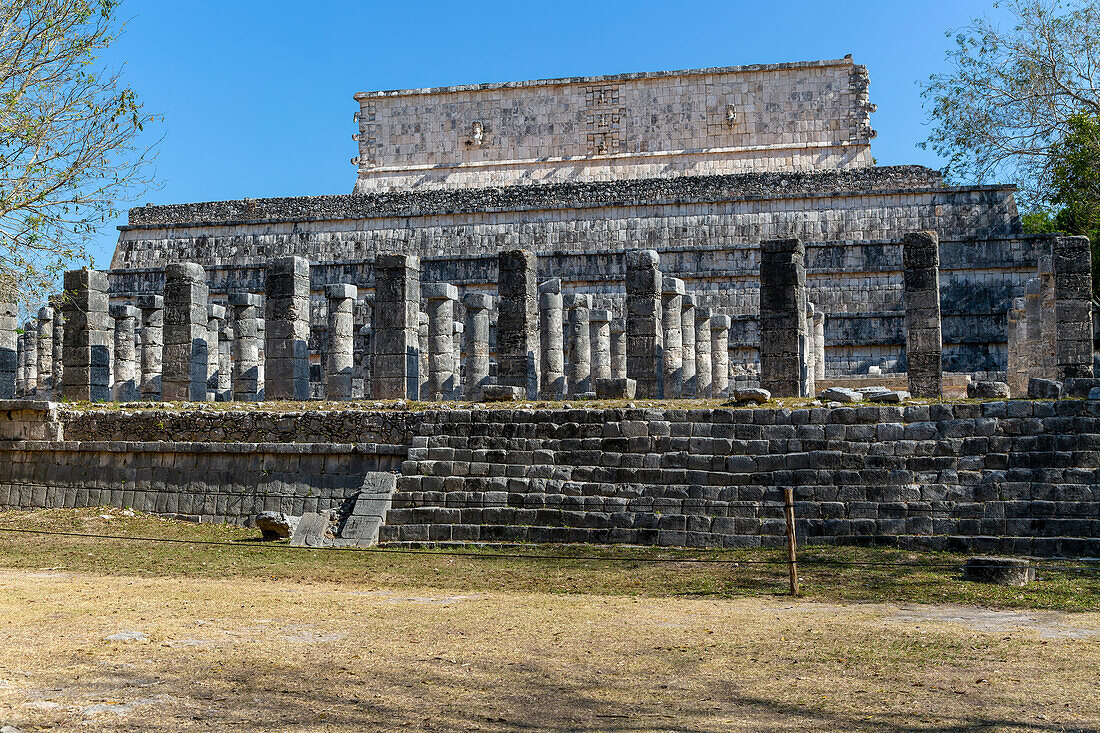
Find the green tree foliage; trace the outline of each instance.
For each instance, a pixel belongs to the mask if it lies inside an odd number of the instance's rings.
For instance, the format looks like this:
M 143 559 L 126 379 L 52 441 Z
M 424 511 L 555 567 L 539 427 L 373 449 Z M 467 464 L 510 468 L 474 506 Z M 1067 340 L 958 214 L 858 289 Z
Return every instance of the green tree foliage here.
M 10 283 L 27 302 L 41 300 L 68 263 L 86 258 L 85 243 L 98 227 L 118 214 L 117 201 L 150 184 L 150 146 L 140 144 L 142 130 L 153 119 L 144 113 L 134 91 L 122 83 L 118 71 L 105 68 L 98 55 L 119 37 L 118 0 L 0 0 L 0 279 Z

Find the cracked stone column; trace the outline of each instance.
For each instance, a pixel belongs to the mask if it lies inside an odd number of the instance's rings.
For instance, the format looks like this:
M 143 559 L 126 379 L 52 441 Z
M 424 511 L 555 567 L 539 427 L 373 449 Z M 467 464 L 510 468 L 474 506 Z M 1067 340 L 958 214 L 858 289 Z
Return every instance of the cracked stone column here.
M 219 304 L 209 303 L 207 310 L 208 316 L 207 325 L 208 329 L 207 370 L 207 388 L 206 401 L 218 401 L 219 386 L 221 382 L 221 376 L 220 372 L 222 331 L 225 323 L 225 307 Z
M 561 401 L 566 395 L 563 301 L 560 278 L 554 278 L 539 285 L 541 384 L 540 400 Z
M 371 338 L 373 318 L 373 293 L 367 293 L 360 298 L 357 305 L 356 329 L 354 362 L 355 362 L 353 389 L 357 398 L 369 398 L 370 394 L 369 382 L 371 371 Z
M 229 309 L 225 308 L 226 317 L 222 322 L 222 326 L 218 336 L 218 375 L 216 399 L 223 402 L 233 401 L 232 384 L 232 358 L 233 342 L 235 338 L 235 333 L 230 325 L 228 316 Z
M 1032 377 L 1041 378 L 1043 366 L 1042 343 L 1042 282 L 1039 277 L 1028 279 L 1025 285 L 1025 321 L 1027 350 L 1029 355 L 1027 364 L 1028 378 Z
M 357 336 L 358 351 L 356 361 L 359 366 L 359 372 L 362 383 L 360 396 L 365 399 L 369 399 L 371 394 L 372 362 L 372 342 L 373 332 L 371 324 L 365 324 L 358 329 Z
M 112 398 L 118 402 L 133 402 L 140 398 L 137 371 L 137 355 L 135 347 L 135 334 L 140 310 L 132 305 L 110 305 L 109 312 L 114 321 L 114 382 L 112 390 Z
M 1012 299 L 1006 314 L 1006 334 L 1007 338 L 1006 353 L 1006 382 L 1013 397 L 1020 397 L 1019 366 L 1019 355 L 1021 346 L 1018 341 L 1019 330 L 1018 325 L 1018 312 L 1016 306 L 1017 301 L 1023 302 L 1023 299 Z
M 25 383 L 25 395 L 32 396 L 37 396 L 37 358 L 38 354 L 37 339 L 37 323 L 33 320 L 29 320 L 24 325 Z
M 694 397 L 701 399 L 710 399 L 713 394 L 712 351 L 711 328 L 711 317 L 709 309 L 695 307 L 694 311 L 695 349 L 695 384 Z
M 591 340 L 591 377 L 592 391 L 595 391 L 595 380 L 604 379 L 610 379 L 612 375 L 611 360 L 611 342 L 610 333 L 611 311 L 606 309 L 592 309 L 589 316 Z
M 1026 311 L 1027 303 L 1026 296 L 1012 299 L 1015 324 L 1016 368 L 1015 377 L 1021 396 L 1026 396 L 1028 384 L 1030 368 L 1031 352 L 1028 340 L 1027 313 Z
M 37 327 L 37 352 L 38 397 L 48 400 L 53 399 L 53 325 L 54 313 L 52 307 L 44 306 L 38 310 Z
M 425 311 L 426 303 L 422 300 L 420 305 L 421 309 L 418 318 L 418 370 L 419 376 L 418 395 L 421 400 L 429 400 L 429 369 L 428 346 L 428 317 Z
M 17 333 L 16 340 L 16 358 L 15 397 L 23 397 L 26 395 L 26 360 L 25 333 Z
M 161 380 L 164 314 L 164 296 L 149 294 L 141 294 L 136 297 L 136 307 L 141 311 L 141 351 L 140 355 L 141 397 L 147 400 L 159 400 L 161 393 Z
M 663 375 L 664 397 L 669 398 L 680 398 L 683 393 L 683 367 L 684 357 L 681 313 L 683 309 L 683 300 L 685 293 L 684 283 L 681 279 L 668 277 L 662 280 L 663 365 Z
M 63 310 L 64 298 L 63 294 L 53 294 L 48 301 L 53 312 L 52 351 L 52 399 L 58 399 L 61 395 L 61 388 L 63 376 L 63 362 L 64 328 Z
M 270 400 L 308 400 L 310 396 L 309 377 L 310 291 L 310 265 L 306 259 L 299 257 L 282 257 L 269 262 L 267 267 L 265 293 L 265 399 Z
M 18 310 L 16 304 L 5 296 L 0 301 L 0 399 L 10 399 L 16 397 L 18 366 L 18 335 L 16 331 L 18 314 Z
M 428 357 L 429 363 L 428 394 L 431 401 L 440 401 L 455 399 L 454 331 L 454 305 L 458 298 L 458 290 L 454 285 L 443 283 L 428 283 L 421 286 L 423 297 L 427 304 L 428 328 Z
M 776 397 L 793 397 L 806 396 L 807 348 L 805 255 L 803 243 L 797 239 L 784 239 L 761 243 L 760 286 L 760 384 Z
M 1094 377 L 1093 360 L 1092 292 L 1091 255 L 1088 237 L 1080 236 L 1059 236 L 1053 240 L 1053 263 L 1055 290 L 1056 350 L 1056 378 L 1061 381 L 1078 378 L 1090 378 Z
M 630 250 L 625 254 L 626 268 L 627 372 L 627 376 L 637 381 L 637 397 L 654 399 L 663 397 L 663 371 L 662 342 L 663 338 L 661 310 L 662 275 L 659 269 L 659 256 L 655 250 Z
M 594 391 L 591 372 L 591 327 L 590 323 L 591 307 L 590 297 L 586 294 L 568 293 L 563 298 L 563 305 L 567 313 L 567 337 L 569 354 L 567 387 L 569 396 L 585 395 Z
M 108 281 L 106 272 L 85 269 L 66 272 L 64 276 L 65 299 L 63 306 L 64 330 L 62 395 L 66 400 L 106 402 L 110 400 L 109 367 L 109 344 L 112 339 L 112 329 L 108 312 Z
M 615 379 L 626 379 L 626 356 L 627 344 L 625 319 L 615 317 L 610 324 L 612 374 Z
M 825 379 L 825 315 L 823 311 L 819 309 L 815 311 L 813 318 L 815 359 L 814 357 L 815 381 Z
M 262 399 L 262 383 L 260 379 L 260 350 L 259 317 L 261 301 L 260 296 L 252 293 L 235 292 L 228 295 L 232 327 L 234 334 L 232 360 L 232 392 L 234 400 L 252 402 Z
M 462 358 L 464 338 L 464 324 L 455 319 L 453 326 L 453 363 L 454 385 L 451 399 L 457 400 L 461 399 L 463 380 L 463 367 Z
M 942 348 L 940 302 L 938 279 L 938 235 L 933 231 L 910 232 L 903 237 L 903 269 L 906 316 L 906 350 L 909 390 L 914 397 L 936 398 L 942 396 Z
M 1047 379 L 1057 379 L 1056 358 L 1056 303 L 1053 261 L 1050 252 L 1039 256 L 1038 268 L 1041 283 L 1040 328 L 1041 332 L 1040 345 L 1041 362 L 1040 377 Z
M 463 296 L 463 304 L 466 310 L 465 317 L 466 371 L 464 385 L 464 395 L 467 400 L 474 401 L 480 399 L 482 388 L 489 384 L 490 362 L 489 341 L 490 315 L 493 305 L 493 299 L 490 295 L 478 293 L 468 293 Z
M 419 369 L 420 261 L 418 257 L 399 254 L 378 254 L 374 265 L 375 287 L 375 304 L 373 313 L 371 394 L 373 399 L 418 399 L 420 378 Z
M 175 263 L 167 266 L 164 296 L 164 314 L 162 366 L 162 400 L 167 401 L 184 401 L 201 402 L 206 400 L 209 339 L 208 318 L 208 304 L 209 290 L 204 269 L 196 263 Z
M 538 325 L 537 258 L 531 251 L 519 249 L 500 252 L 498 256 L 498 317 L 497 322 L 498 384 L 526 389 L 528 399 L 536 399 L 539 391 L 540 337 Z
M 331 400 L 344 400 L 353 398 L 354 354 L 354 307 L 358 292 L 357 286 L 348 284 L 329 284 L 324 288 L 327 301 L 327 331 L 328 343 L 326 351 L 325 378 L 325 398 Z
M 725 315 L 716 315 L 711 318 L 710 326 L 711 330 L 712 394 L 713 398 L 726 398 L 729 393 L 729 330 L 731 322 L 730 317 Z
M 803 396 L 815 396 L 817 346 L 814 325 L 814 318 L 816 314 L 816 306 L 811 302 L 807 301 L 805 314 L 806 324 L 805 352 L 806 356 L 806 371 L 803 379 L 804 383 Z
M 695 295 L 686 294 L 682 297 L 680 318 L 681 328 L 682 375 L 681 380 L 681 397 L 686 398 L 696 397 L 698 389 L 696 346 L 696 329 L 695 325 L 696 311 Z

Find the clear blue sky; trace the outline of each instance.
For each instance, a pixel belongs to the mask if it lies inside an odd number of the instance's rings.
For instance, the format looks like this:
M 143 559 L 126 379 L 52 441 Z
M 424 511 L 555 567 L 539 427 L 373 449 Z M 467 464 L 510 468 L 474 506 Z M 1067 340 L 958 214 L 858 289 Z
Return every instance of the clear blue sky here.
M 339 0 L 127 0 L 122 11 L 129 20 L 125 35 L 108 56 L 112 63 L 125 62 L 124 74 L 151 112 L 162 115 L 157 175 L 163 185 L 122 206 L 288 195 L 349 193 L 355 181 L 354 92 L 370 90 L 836 58 L 849 54 L 870 68 L 871 98 L 879 107 L 871 122 L 879 134 L 871 146 L 879 164 L 943 165 L 932 153 L 915 147 L 927 134 L 917 82 L 943 68 L 947 29 L 963 25 L 974 16 L 993 13 L 992 0 L 806 2 L 802 0 L 701 2 L 358 2 Z M 122 219 L 105 226 L 89 249 L 97 267 L 107 268 Z

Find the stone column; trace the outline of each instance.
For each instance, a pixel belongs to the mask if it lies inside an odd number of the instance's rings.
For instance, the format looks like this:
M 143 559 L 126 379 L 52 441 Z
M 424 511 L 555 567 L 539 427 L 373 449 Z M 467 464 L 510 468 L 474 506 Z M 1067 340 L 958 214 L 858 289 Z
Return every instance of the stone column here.
M 1019 377 L 1019 355 L 1020 345 L 1018 341 L 1018 312 L 1016 306 L 1018 300 L 1022 303 L 1023 299 L 1012 299 L 1006 314 L 1006 334 L 1007 338 L 1006 353 L 1006 382 L 1013 397 L 1021 397 Z
M 626 323 L 625 319 L 615 318 L 610 325 L 612 374 L 615 379 L 626 379 L 626 354 L 627 350 Z
M 563 296 L 563 305 L 567 313 L 567 345 L 569 353 L 567 387 L 569 396 L 583 395 L 594 391 L 591 379 L 591 327 L 590 323 L 591 307 L 590 295 L 571 293 Z
M 141 351 L 140 355 L 141 397 L 147 400 L 159 400 L 161 393 L 161 380 L 164 314 L 164 300 L 161 295 L 141 294 L 136 297 L 136 307 L 141 311 Z
M 695 335 L 695 384 L 694 397 L 701 399 L 710 399 L 713 395 L 711 318 L 709 309 L 697 307 L 693 309 L 695 321 L 694 325 Z
M 235 333 L 229 324 L 228 308 L 226 308 L 227 317 L 222 321 L 222 327 L 218 335 L 218 375 L 216 400 L 228 402 L 233 400 L 232 391 L 232 352 Z
M 327 301 L 327 329 L 328 343 L 326 351 L 325 380 L 325 398 L 331 400 L 344 400 L 352 398 L 352 385 L 354 373 L 354 307 L 358 292 L 357 286 L 348 284 L 328 284 L 325 289 Z
M 162 369 L 162 400 L 167 401 L 187 401 L 200 402 L 206 400 L 209 338 L 207 301 L 209 294 L 205 270 L 196 263 L 176 263 L 167 265 L 164 301 L 164 315 Z
M 1039 354 L 1041 354 L 1041 378 L 1050 379 L 1057 379 L 1056 356 L 1055 358 L 1057 340 L 1055 282 L 1053 268 L 1053 261 L 1050 253 L 1040 255 L 1038 268 L 1041 283 L 1040 308 L 1041 333 Z
M 1077 378 L 1090 378 L 1094 377 L 1093 362 L 1092 293 L 1091 256 L 1088 237 L 1080 236 L 1055 237 L 1053 244 L 1053 264 L 1055 288 L 1056 350 L 1056 378 L 1061 381 Z
M 232 375 L 232 391 L 234 400 L 253 402 L 261 399 L 262 389 L 260 370 L 259 307 L 262 299 L 254 293 L 233 292 L 228 297 L 233 334 Z
M 428 334 L 429 383 L 428 387 L 429 399 L 433 401 L 441 401 L 453 399 L 455 395 L 454 332 L 454 305 L 458 298 L 458 292 L 455 286 L 444 283 L 429 283 L 422 286 L 422 294 L 427 304 Z
M 825 345 L 824 341 L 825 333 L 825 316 L 823 311 L 819 309 L 815 311 L 813 324 L 814 330 L 814 340 L 815 356 L 814 360 L 815 374 L 815 381 L 825 379 Z
M 373 313 L 371 394 L 374 399 L 419 399 L 419 340 L 418 335 L 420 292 L 420 262 L 418 257 L 399 254 L 378 254 L 374 264 L 375 290 L 375 304 Z
M 685 293 L 684 283 L 681 279 L 668 277 L 662 279 L 663 373 L 664 397 L 669 398 L 680 398 L 683 393 L 683 342 L 681 314 L 683 309 L 683 300 Z
M 537 259 L 531 251 L 519 249 L 500 252 L 498 256 L 498 295 L 499 299 L 497 329 L 498 361 L 498 383 L 507 386 L 526 388 L 528 399 L 536 399 L 538 394 L 540 353 L 538 321 L 537 282 Z
M 270 400 L 309 400 L 309 387 L 310 280 L 310 265 L 306 259 L 298 257 L 283 257 L 268 262 L 265 291 L 265 399 Z
M 942 349 L 940 303 L 938 280 L 938 236 L 934 231 L 908 232 L 903 239 L 903 273 L 905 290 L 906 324 L 906 350 L 909 390 L 914 397 L 939 398 L 942 394 Z
M 490 362 L 489 343 L 490 312 L 493 306 L 493 298 L 487 294 L 475 293 L 466 293 L 462 299 L 466 310 L 465 327 L 466 361 L 464 388 L 464 395 L 467 400 L 474 401 L 480 399 L 481 389 L 489 383 Z
M 611 311 L 604 309 L 592 309 L 589 317 L 591 341 L 591 391 L 595 391 L 595 380 L 602 379 L 610 379 L 612 375 L 610 332 Z
M 1026 339 L 1028 354 L 1028 377 L 1043 378 L 1042 303 L 1042 282 L 1039 277 L 1028 279 L 1025 285 L 1025 305 Z
M 39 308 L 37 323 L 38 330 L 37 337 L 37 357 L 38 397 L 48 400 L 53 399 L 53 325 L 54 313 L 52 308 L 48 306 Z
M 729 396 L 729 342 L 728 337 L 731 321 L 729 316 L 723 315 L 716 315 L 711 318 L 710 326 L 711 330 L 712 394 L 713 398 L 724 398 Z
M 418 395 L 419 399 L 424 400 L 429 399 L 429 384 L 428 317 L 424 309 L 426 304 L 422 301 L 420 305 L 417 334 L 418 340 L 418 372 L 419 376 Z
M 108 311 L 108 280 L 105 272 L 86 269 L 65 272 L 64 280 L 65 299 L 63 306 L 64 328 L 62 397 L 74 401 L 108 401 L 110 397 L 109 373 L 109 343 L 112 337 Z
M 365 324 L 358 329 L 358 341 L 359 347 L 356 358 L 359 369 L 360 379 L 362 380 L 361 397 L 367 399 L 371 397 L 371 381 L 373 372 L 372 365 L 372 346 L 373 332 L 371 324 Z
M 456 320 L 453 323 L 453 346 L 452 357 L 454 381 L 454 385 L 451 399 L 457 400 L 461 399 L 463 379 L 463 366 L 462 361 L 464 324 Z
M 793 397 L 806 396 L 807 345 L 805 256 L 803 244 L 798 239 L 785 239 L 761 243 L 760 286 L 760 385 L 775 397 Z
M 560 278 L 554 278 L 539 285 L 541 384 L 540 400 L 563 400 L 566 393 L 563 309 L 563 301 Z
M 681 398 L 696 398 L 698 389 L 696 346 L 696 303 L 695 296 L 691 294 L 685 294 L 682 298 L 682 307 L 680 315 L 682 361 Z M 676 317 L 670 314 L 669 318 Z
M 811 302 L 807 301 L 806 308 L 806 346 L 805 350 L 806 358 L 806 368 L 804 394 L 812 397 L 815 393 L 816 359 L 816 352 L 815 333 L 813 325 L 813 320 L 816 313 L 816 306 Z
M 32 396 L 37 396 L 37 360 L 38 356 L 37 335 L 37 324 L 33 319 L 24 324 L 25 383 L 25 395 Z
M 658 254 L 653 250 L 634 250 L 626 253 L 627 376 L 637 381 L 637 397 L 654 399 L 663 397 L 663 379 L 661 297 L 662 283 Z
M 1027 392 L 1030 369 L 1031 351 L 1028 341 L 1027 315 L 1026 310 L 1027 302 L 1026 297 L 1015 298 L 1012 302 L 1015 325 L 1015 331 L 1016 369 L 1014 375 L 1017 385 L 1020 396 L 1026 396 Z
M 221 335 L 225 321 L 225 307 L 221 305 L 210 303 L 207 309 L 208 316 L 207 325 L 208 329 L 207 370 L 207 388 L 206 401 L 217 401 L 217 395 L 221 378 L 220 371 Z
M 18 335 L 16 331 L 18 314 L 17 305 L 6 297 L 0 298 L 0 399 L 10 399 L 16 397 L 18 366 Z
M 23 397 L 26 395 L 26 365 L 27 359 L 25 339 L 25 330 L 24 333 L 18 333 L 16 337 L 16 360 L 15 397 Z
M 53 314 L 52 351 L 52 399 L 60 398 L 63 376 L 64 321 L 63 315 L 64 294 L 55 294 L 50 297 L 49 301 Z
M 135 333 L 140 310 L 132 305 L 110 305 L 109 312 L 114 321 L 114 382 L 112 392 L 113 400 L 120 402 L 133 402 L 140 398 L 137 374 L 137 356 L 135 346 Z

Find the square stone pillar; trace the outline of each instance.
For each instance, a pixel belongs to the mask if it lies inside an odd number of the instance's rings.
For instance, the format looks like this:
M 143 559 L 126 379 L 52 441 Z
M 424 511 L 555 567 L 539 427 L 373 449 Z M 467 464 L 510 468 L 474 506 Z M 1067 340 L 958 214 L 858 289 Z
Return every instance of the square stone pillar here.
M 681 398 L 693 398 L 697 396 L 698 388 L 696 346 L 696 329 L 695 325 L 696 311 L 696 303 L 694 294 L 686 294 L 682 297 L 680 318 L 681 330 Z M 668 318 L 674 318 L 675 314 L 670 314 Z
M 226 316 L 221 323 L 221 328 L 218 335 L 218 374 L 216 400 L 226 402 L 233 400 L 232 391 L 232 358 L 233 342 L 235 338 L 235 333 L 229 324 L 229 308 L 225 309 Z
M 1088 237 L 1080 236 L 1064 236 L 1053 239 L 1053 263 L 1055 294 L 1056 348 L 1056 378 L 1060 381 L 1078 378 L 1092 378 L 1094 374 L 1093 364 L 1092 292 L 1091 255 Z
M 528 399 L 536 399 L 539 391 L 540 339 L 538 325 L 537 270 L 537 258 L 531 251 L 519 249 L 499 252 L 498 258 L 498 318 L 497 322 L 498 384 L 526 389 Z
M 48 301 L 53 312 L 52 335 L 52 392 L 51 399 L 58 399 L 61 395 L 61 388 L 63 376 L 64 321 L 63 314 L 64 294 L 53 294 Z
M 906 351 L 909 391 L 914 397 L 935 398 L 942 396 L 942 347 L 940 301 L 938 278 L 938 235 L 933 231 L 910 232 L 903 237 L 903 270 L 906 316 Z
M 15 393 L 16 397 L 24 397 L 26 393 L 26 360 L 25 333 L 18 333 L 16 337 L 16 364 Z
M 1020 345 L 1017 339 L 1019 335 L 1017 301 L 1019 301 L 1021 311 L 1024 299 L 1020 298 L 1010 300 L 1010 306 L 1006 313 L 1006 382 L 1013 397 L 1021 396 L 1019 376 L 1019 361 Z
M 589 317 L 591 341 L 591 367 L 592 391 L 595 391 L 595 380 L 612 378 L 610 323 L 612 316 L 611 311 L 606 309 L 592 309 Z
M 713 395 L 712 348 L 711 327 L 711 317 L 709 309 L 696 307 L 693 309 L 695 320 L 695 342 L 694 346 L 695 356 L 695 384 L 694 397 L 701 399 L 710 399 Z
M 132 402 L 138 400 L 140 396 L 137 371 L 137 356 L 135 346 L 135 334 L 140 311 L 132 305 L 110 305 L 109 312 L 114 321 L 114 382 L 112 390 L 113 400 L 120 402 Z
M 792 397 L 807 396 L 805 380 L 807 369 L 806 282 L 804 245 L 797 239 L 786 239 L 761 243 L 759 328 L 760 334 L 760 385 L 776 397 Z
M 625 254 L 626 268 L 627 377 L 637 381 L 637 398 L 657 399 L 663 397 L 663 364 L 662 349 L 663 335 L 661 311 L 662 277 L 659 267 L 659 256 L 655 250 L 630 250 Z
M 104 402 L 110 400 L 109 366 L 112 329 L 108 312 L 108 280 L 105 272 L 84 269 L 66 272 L 64 276 L 65 298 L 63 304 L 64 331 L 62 396 L 67 400 Z
M 464 339 L 464 324 L 460 322 L 456 318 L 453 324 L 453 365 L 454 385 L 452 399 L 457 400 L 461 398 L 463 381 L 463 369 L 462 358 Z
M 611 321 L 610 328 L 612 374 L 614 379 L 626 379 L 626 358 L 627 344 L 625 319 L 616 318 Z
M 814 319 L 816 312 L 816 306 L 811 302 L 807 301 L 806 308 L 806 345 L 805 349 L 806 359 L 806 369 L 803 379 L 803 396 L 815 397 L 816 375 L 816 357 L 817 353 L 816 336 L 814 326 Z
M 462 300 L 465 310 L 465 376 L 463 384 L 465 399 L 472 401 L 480 399 L 482 388 L 489 384 L 490 358 L 489 346 L 490 314 L 493 307 L 493 298 L 487 294 L 475 293 L 467 293 Z
M 554 401 L 564 400 L 566 392 L 564 331 L 563 314 L 564 303 L 561 291 L 561 278 L 554 278 L 539 285 L 540 339 L 541 374 L 540 379 L 540 399 Z
M 310 272 L 309 260 L 299 257 L 283 257 L 268 262 L 265 289 L 265 400 L 309 400 Z
M 418 399 L 420 378 L 419 370 L 420 260 L 415 256 L 396 254 L 378 254 L 374 262 L 375 302 L 373 313 L 371 394 L 373 399 Z
M 224 306 L 210 303 L 208 309 L 207 389 L 206 401 L 218 401 L 218 394 L 222 378 L 220 371 L 222 333 L 225 327 L 226 310 Z
M 208 289 L 205 270 L 196 263 L 175 263 L 167 265 L 164 301 L 164 316 L 162 368 L 162 400 L 167 401 L 184 401 L 201 402 L 207 400 L 207 381 L 209 338 L 208 317 Z
M 665 398 L 681 398 L 683 390 L 683 340 L 681 315 L 685 290 L 683 280 L 676 278 L 667 277 L 662 279 L 663 371 L 663 388 Z
M 713 398 L 726 398 L 729 394 L 729 344 L 728 337 L 731 320 L 729 316 L 723 315 L 715 315 L 710 318 L 711 341 L 712 393 Z
M 1028 355 L 1027 366 L 1027 377 L 1043 378 L 1043 353 L 1042 280 L 1038 277 L 1028 279 L 1025 285 L 1025 326 Z
M 825 316 L 822 310 L 816 309 L 814 313 L 814 319 L 813 323 L 814 333 L 814 342 L 815 356 L 814 360 L 815 376 L 815 381 L 825 379 Z
M 354 307 L 358 292 L 357 286 L 347 284 L 328 284 L 325 289 L 327 304 L 327 332 L 328 342 L 326 353 L 325 378 L 325 398 L 331 400 L 350 400 L 354 394 L 352 388 L 354 372 Z
M 33 320 L 29 320 L 24 325 L 24 341 L 25 369 L 24 373 L 25 385 L 24 393 L 28 396 L 37 396 L 37 360 L 38 356 L 37 337 L 37 323 Z
M 564 307 L 568 314 L 567 327 L 567 343 L 569 355 L 568 364 L 568 392 L 570 396 L 586 395 L 594 391 L 591 379 L 591 364 L 590 295 L 571 293 L 563 297 Z
M 17 329 L 18 308 L 13 300 L 9 300 L 5 296 L 0 299 L 0 399 L 10 399 L 15 398 L 18 367 L 18 338 Z
M 1055 284 L 1052 255 L 1048 252 L 1039 256 L 1038 269 L 1041 286 L 1040 299 L 1040 354 L 1041 364 L 1039 377 L 1047 379 L 1057 379 L 1056 348 L 1057 335 L 1056 318 L 1056 305 Z
M 39 308 L 37 322 L 37 365 L 38 395 L 40 399 L 53 400 L 53 328 L 54 310 L 48 306 Z
M 418 320 L 418 372 L 420 379 L 418 387 L 418 395 L 420 400 L 429 400 L 429 392 L 428 325 L 428 317 L 425 309 L 427 304 L 422 300 Z
M 261 300 L 260 296 L 252 293 L 235 292 L 230 294 L 228 299 L 232 328 L 234 335 L 232 346 L 232 392 L 234 400 L 251 402 L 261 400 L 263 385 L 260 379 L 260 352 L 259 319 Z
M 161 295 L 141 294 L 136 297 L 136 307 L 141 311 L 141 351 L 140 355 L 141 393 L 142 398 L 148 400 L 159 400 L 161 393 L 161 382 L 164 316 L 164 300 Z
M 427 304 L 428 328 L 428 398 L 433 401 L 453 400 L 456 396 L 454 352 L 454 305 L 458 298 L 458 291 L 455 286 L 444 283 L 427 283 L 422 286 L 422 295 Z

